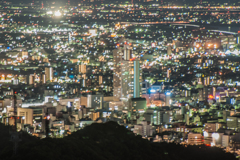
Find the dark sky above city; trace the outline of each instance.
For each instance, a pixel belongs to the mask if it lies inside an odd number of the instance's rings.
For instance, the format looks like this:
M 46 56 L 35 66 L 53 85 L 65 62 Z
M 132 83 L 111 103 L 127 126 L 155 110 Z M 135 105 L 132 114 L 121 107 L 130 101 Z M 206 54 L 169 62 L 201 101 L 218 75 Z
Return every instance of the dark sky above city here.
M 159 4 L 161 1 L 166 2 L 178 4 L 189 4 L 187 3 L 191 4 L 200 2 L 200 0 L 171 0 L 165 1 L 167 0 L 161 0 L 160 2 L 159 0 Z M 206 1 L 202 0 L 202 2 L 207 2 L 222 3 L 236 3 L 236 4 L 240 2 L 237 0 L 208 0 Z M 45 2 L 53 2 L 58 3 L 71 1 L 69 2 L 81 2 L 81 0 L 40 0 L 38 1 Z M 32 2 L 37 2 L 37 0 L 21 0 L 21 1 L 26 3 L 27 1 L 27 3 Z M 117 1 L 118 1 L 127 2 L 125 1 L 131 2 L 128 0 L 113 0 L 115 1 L 109 0 L 103 0 L 106 1 L 111 1 L 113 3 Z M 13 2 L 18 1 L 19 3 L 19 0 L 9 0 L 11 3 L 11 1 Z

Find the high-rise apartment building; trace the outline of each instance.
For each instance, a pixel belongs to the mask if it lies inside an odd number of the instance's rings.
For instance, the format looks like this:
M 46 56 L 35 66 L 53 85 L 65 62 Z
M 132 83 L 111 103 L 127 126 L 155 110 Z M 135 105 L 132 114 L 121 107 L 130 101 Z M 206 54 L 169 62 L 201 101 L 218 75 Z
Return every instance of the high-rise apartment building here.
M 103 76 L 99 76 L 99 85 L 103 83 Z
M 123 47 L 119 47 L 119 48 L 114 50 L 113 53 L 114 66 L 113 83 L 113 88 L 114 86 L 113 93 L 114 93 L 113 98 L 114 101 L 123 101 L 123 105 L 124 103 L 127 107 L 129 98 L 133 98 L 132 97 L 136 98 L 141 96 L 142 71 L 141 70 L 141 62 L 138 57 L 133 58 L 132 55 L 132 50 L 130 45 L 128 45 L 124 44 Z
M 113 52 L 113 60 L 114 64 L 113 81 L 113 101 L 120 101 L 121 95 L 121 71 L 122 67 L 121 69 L 121 63 L 123 54 L 120 49 L 115 49 Z
M 45 84 L 46 82 L 46 74 L 42 74 L 42 79 L 41 80 L 42 84 Z
M 34 84 L 35 76 L 32 74 L 30 74 L 29 77 L 29 85 L 33 85 Z
M 48 81 L 52 82 L 53 80 L 53 68 L 51 67 L 46 67 L 45 69 L 46 81 Z

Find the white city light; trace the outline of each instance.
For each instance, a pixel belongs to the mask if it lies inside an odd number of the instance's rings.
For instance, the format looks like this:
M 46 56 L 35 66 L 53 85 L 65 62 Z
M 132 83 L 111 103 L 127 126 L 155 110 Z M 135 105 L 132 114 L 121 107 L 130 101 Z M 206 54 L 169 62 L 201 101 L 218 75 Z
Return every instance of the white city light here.
M 48 11 L 47 14 L 53 14 L 53 12 L 52 11 Z
M 217 133 L 213 133 L 212 136 L 214 138 L 217 140 L 219 138 L 219 134 Z
M 61 16 L 61 15 L 60 11 L 57 11 L 53 14 L 56 16 Z
M 204 131 L 203 133 L 204 137 L 208 137 L 208 132 Z
M 166 92 L 166 95 L 170 95 L 171 93 L 170 92 Z
M 156 92 L 156 90 L 152 89 L 149 91 L 152 93 Z

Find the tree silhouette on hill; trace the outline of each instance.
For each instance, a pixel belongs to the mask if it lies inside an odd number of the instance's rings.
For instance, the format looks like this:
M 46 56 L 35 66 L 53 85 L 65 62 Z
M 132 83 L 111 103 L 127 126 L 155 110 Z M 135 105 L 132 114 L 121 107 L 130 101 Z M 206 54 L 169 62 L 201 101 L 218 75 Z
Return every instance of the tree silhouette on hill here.
M 12 148 L 11 144 L 6 137 L 9 137 L 6 131 L 2 135 L 2 129 L 6 130 L 7 127 L 1 125 L 0 135 L 1 141 L 4 140 L 4 146 L 1 145 L 0 159 L 3 160 L 29 159 L 40 160 L 64 160 L 68 159 L 73 160 L 79 159 L 84 160 L 92 160 L 90 159 L 99 160 L 144 160 L 148 159 L 177 160 L 220 160 L 222 159 L 235 160 L 234 154 L 226 153 L 219 148 L 203 146 L 191 146 L 185 147 L 180 145 L 165 143 L 152 143 L 147 140 L 141 138 L 141 136 L 136 136 L 130 131 L 114 122 L 108 122 L 103 124 L 95 123 L 66 137 L 58 139 L 52 138 L 40 139 L 30 136 L 25 135 L 24 140 L 19 145 L 18 153 L 14 156 L 12 156 Z

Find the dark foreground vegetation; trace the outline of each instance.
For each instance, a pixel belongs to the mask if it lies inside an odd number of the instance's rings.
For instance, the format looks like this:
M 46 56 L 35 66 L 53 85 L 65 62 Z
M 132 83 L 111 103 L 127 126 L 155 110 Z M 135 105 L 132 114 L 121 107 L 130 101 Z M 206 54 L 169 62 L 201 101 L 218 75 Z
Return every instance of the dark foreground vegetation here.
M 219 148 L 203 146 L 191 146 L 185 147 L 180 145 L 163 143 L 152 143 L 143 139 L 139 136 L 135 136 L 132 132 L 114 122 L 109 122 L 104 124 L 93 124 L 66 137 L 58 139 L 47 138 L 45 139 L 39 139 L 31 136 L 26 133 L 22 133 L 22 140 L 19 145 L 17 154 L 13 156 L 13 144 L 10 142 L 9 127 L 0 124 L 0 159 L 3 160 L 79 160 L 144 160 L 151 160 L 155 159 L 162 160 L 235 160 L 234 154 L 226 153 Z

